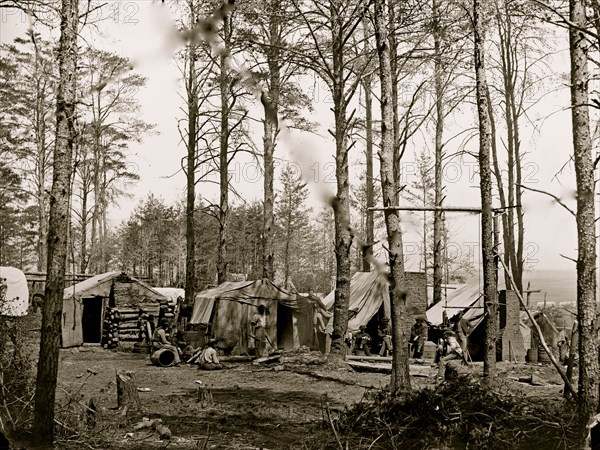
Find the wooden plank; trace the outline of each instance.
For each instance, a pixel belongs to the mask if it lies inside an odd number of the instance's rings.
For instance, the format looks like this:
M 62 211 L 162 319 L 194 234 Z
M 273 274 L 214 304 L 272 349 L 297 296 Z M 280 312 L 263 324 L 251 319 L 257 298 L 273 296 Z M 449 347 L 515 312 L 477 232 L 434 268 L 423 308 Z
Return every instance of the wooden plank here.
M 276 355 L 262 357 L 257 359 L 253 360 L 253 364 L 258 364 L 263 363 L 272 362 L 280 360 L 281 356 L 280 354 L 276 354 Z
M 390 362 L 391 364 L 392 358 L 393 357 L 371 356 L 348 355 L 346 355 L 346 359 L 350 361 L 362 361 L 383 362 Z
M 233 356 L 219 356 L 219 361 L 224 362 L 247 362 L 254 361 L 256 358 L 253 356 L 231 355 Z
M 357 371 L 362 372 L 391 373 L 392 369 L 392 363 L 373 363 L 357 361 L 347 361 L 348 365 Z M 436 372 L 430 365 L 417 365 L 411 364 L 409 367 L 410 375 L 417 377 L 427 377 Z
M 82 323 L 82 310 L 81 303 L 76 298 L 71 298 L 63 301 L 62 331 L 62 341 L 61 345 L 63 348 L 77 346 L 83 344 Z
M 356 361 L 347 361 L 348 365 L 357 371 L 362 372 L 390 373 L 391 373 L 392 369 L 391 363 L 372 363 Z

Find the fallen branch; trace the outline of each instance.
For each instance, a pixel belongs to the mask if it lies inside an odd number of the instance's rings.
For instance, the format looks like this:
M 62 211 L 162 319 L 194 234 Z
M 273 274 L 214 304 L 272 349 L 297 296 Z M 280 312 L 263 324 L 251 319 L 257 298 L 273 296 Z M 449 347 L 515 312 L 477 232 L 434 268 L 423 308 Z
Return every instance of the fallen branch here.
M 331 416 L 329 407 L 329 403 L 326 403 L 325 406 L 329 423 L 334 434 L 336 440 L 339 446 L 340 450 L 344 450 L 343 446 L 340 439 L 334 424 Z
M 573 398 L 577 398 L 577 393 L 568 377 L 552 353 L 545 340 L 538 324 L 530 311 L 527 307 L 525 302 L 514 281 L 512 276 L 503 260 L 499 256 L 498 260 L 502 265 L 509 280 L 512 288 L 519 300 L 523 309 L 524 309 L 533 325 L 539 338 L 540 342 L 544 348 L 552 363 L 565 383 L 565 388 L 569 390 Z

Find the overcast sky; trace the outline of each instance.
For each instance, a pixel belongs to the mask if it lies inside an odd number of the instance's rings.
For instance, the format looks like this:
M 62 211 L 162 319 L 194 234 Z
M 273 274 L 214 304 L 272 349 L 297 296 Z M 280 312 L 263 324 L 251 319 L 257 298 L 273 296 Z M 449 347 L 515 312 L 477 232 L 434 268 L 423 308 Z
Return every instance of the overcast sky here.
M 107 6 L 96 12 L 94 19 L 102 19 L 97 28 L 84 31 L 82 36 L 96 47 L 115 52 L 133 59 L 136 71 L 148 78 L 147 85 L 138 94 L 143 119 L 156 125 L 157 134 L 148 137 L 140 144 L 130 145 L 132 166 L 140 175 L 140 181 L 128 189 L 132 197 L 115 205 L 111 213 L 112 223 L 117 224 L 129 215 L 139 200 L 151 192 L 170 202 L 183 197 L 185 180 L 179 168 L 186 149 L 179 141 L 176 123 L 181 105 L 179 71 L 171 58 L 170 37 L 173 27 L 173 20 L 167 8 L 150 1 L 109 2 Z M 523 168 L 524 183 L 534 188 L 551 191 L 575 208 L 574 193 L 575 186 L 573 169 L 568 165 L 559 178 L 554 177 L 567 161 L 572 150 L 570 112 L 565 107 L 569 101 L 568 88 L 563 87 L 548 95 L 530 113 L 537 130 L 528 124 L 522 128 L 522 148 L 527 152 Z M 525 212 L 526 240 L 525 249 L 526 265 L 530 270 L 551 269 L 575 269 L 574 263 L 563 258 L 559 254 L 576 257 L 576 231 L 574 218 L 550 198 L 526 191 L 523 202 Z M 331 103 L 323 82 L 316 80 L 304 86 L 313 100 L 315 110 L 311 118 L 322 125 L 315 131 L 323 137 L 307 134 L 293 136 L 294 146 L 300 146 L 314 159 L 320 161 L 314 168 L 320 179 L 334 189 L 333 162 L 334 142 L 325 130 L 332 122 Z M 467 156 L 450 160 L 445 169 L 446 204 L 454 206 L 480 206 L 476 159 Z M 447 214 L 452 232 L 454 251 L 472 254 L 476 265 L 479 261 L 478 215 Z M 236 161 L 232 170 L 235 182 L 247 201 L 262 198 L 262 179 L 251 159 Z M 420 216 L 406 214 L 404 218 L 405 243 L 409 268 L 418 269 L 418 249 L 421 226 Z M 15 11 L 0 10 L 0 42 L 5 43 L 22 34 L 28 25 L 27 16 Z M 448 136 L 474 124 L 473 112 L 468 105 L 452 117 Z M 548 60 L 553 78 L 560 79 L 569 69 L 565 51 Z M 413 153 L 421 149 L 413 148 L 408 151 L 403 165 L 405 182 L 414 181 Z M 352 173 L 356 181 L 363 150 L 362 144 L 356 146 L 351 155 Z M 200 187 L 199 195 L 211 200 L 216 199 L 216 186 L 205 185 Z M 285 142 L 277 148 L 276 157 L 286 161 L 291 159 Z M 560 49 L 566 46 L 565 31 L 557 31 L 556 38 Z M 473 140 L 468 148 L 477 152 L 477 141 Z M 256 108 L 256 119 L 262 119 L 262 112 Z M 315 196 L 311 201 L 314 206 L 321 204 Z M 260 143 L 262 138 L 258 135 L 254 141 Z

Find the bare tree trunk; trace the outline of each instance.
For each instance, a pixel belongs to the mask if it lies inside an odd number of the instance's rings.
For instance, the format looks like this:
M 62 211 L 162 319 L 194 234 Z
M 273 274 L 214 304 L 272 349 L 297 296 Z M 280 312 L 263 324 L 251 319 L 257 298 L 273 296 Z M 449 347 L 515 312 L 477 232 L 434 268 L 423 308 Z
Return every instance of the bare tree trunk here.
M 485 33 L 481 0 L 474 0 L 473 5 L 474 43 L 474 59 L 478 116 L 479 120 L 479 154 L 480 186 L 482 206 L 481 223 L 481 232 L 484 291 L 484 298 L 486 321 L 484 351 L 484 377 L 494 377 L 496 373 L 496 342 L 498 329 L 497 308 L 496 275 L 494 260 L 494 232 L 492 204 L 492 184 L 490 164 L 490 151 L 491 145 L 490 122 L 487 93 L 488 91 L 485 70 Z
M 291 225 L 292 203 L 290 198 L 288 209 L 286 232 L 284 251 L 284 288 L 288 290 L 290 267 L 290 247 L 292 234 Z
M 405 276 L 399 211 L 386 210 L 384 214 L 388 238 L 389 250 L 389 262 L 391 278 L 390 283 L 391 318 L 393 330 L 393 351 L 391 389 L 394 395 L 411 389 L 409 370 L 408 337 L 405 333 L 407 329 L 406 293 L 403 289 L 405 285 Z M 380 153 L 381 178 L 384 207 L 397 206 L 396 198 L 397 186 L 394 174 L 394 159 L 393 104 L 392 75 L 390 57 L 390 48 L 385 10 L 386 6 L 385 0 L 375 0 L 375 34 L 380 65 L 379 70 L 381 83 L 382 137 Z
M 197 97 L 197 93 L 196 54 L 196 46 L 190 41 L 188 51 L 188 74 L 187 87 L 188 121 L 187 158 L 187 167 L 186 176 L 187 180 L 186 203 L 186 268 L 185 291 L 185 304 L 192 305 L 194 300 L 196 283 L 195 280 L 195 222 L 194 218 L 195 212 L 195 189 L 196 181 L 195 170 L 197 151 L 197 118 L 198 114 Z M 197 18 L 195 5 L 193 0 L 189 2 L 190 12 L 190 27 L 195 26 Z
M 280 3 L 278 0 L 272 0 L 270 4 L 269 25 L 269 36 L 272 47 L 267 50 L 267 61 L 269 69 L 269 93 L 270 103 L 274 113 L 270 115 L 265 113 L 263 142 L 264 154 L 264 188 L 263 211 L 263 239 L 262 272 L 263 278 L 274 279 L 274 247 L 273 243 L 274 209 L 274 191 L 273 187 L 274 173 L 273 157 L 278 133 L 278 124 L 273 120 L 279 110 L 281 67 L 281 53 L 278 46 L 281 45 L 280 38 L 280 16 L 273 14 Z
M 486 94 L 487 99 L 488 115 L 490 122 L 491 144 L 491 152 L 493 164 L 493 172 L 496 180 L 501 209 L 507 207 L 506 195 L 504 189 L 504 184 L 498 158 L 498 151 L 496 141 L 496 125 L 493 113 L 492 102 L 488 87 Z M 508 217 L 506 214 L 502 214 L 501 218 L 502 222 L 502 233 L 504 244 L 504 264 L 506 267 L 510 267 L 510 250 L 507 249 L 507 242 L 509 234 L 508 227 Z
M 439 0 L 433 0 L 433 5 L 434 25 L 433 29 L 434 43 L 434 68 L 436 104 L 435 133 L 435 206 L 439 208 L 443 202 L 443 140 L 444 118 L 444 104 L 443 73 L 441 41 L 441 19 L 439 9 Z M 442 242 L 444 223 L 444 218 L 443 211 L 437 209 L 434 213 L 433 248 L 433 303 L 436 304 L 442 300 L 442 280 L 443 276 L 442 269 L 443 249 Z
M 388 16 L 391 31 L 388 38 L 390 47 L 390 58 L 392 99 L 393 121 L 393 141 L 394 143 L 393 166 L 394 181 L 398 189 L 400 185 L 400 161 L 401 157 L 400 152 L 401 143 L 400 130 L 400 124 L 398 98 L 398 46 L 396 37 L 394 31 L 396 24 L 395 4 L 392 2 L 388 4 Z M 394 197 L 394 201 L 397 205 L 399 201 L 399 190 Z
M 347 103 L 344 93 L 345 80 L 344 71 L 344 53 L 343 32 L 338 2 L 330 1 L 330 8 L 332 42 L 333 76 L 332 82 L 333 90 L 336 151 L 336 171 L 337 189 L 334 210 L 335 233 L 336 279 L 334 309 L 334 319 L 331 348 L 331 353 L 339 355 L 344 352 L 344 337 L 347 331 L 351 273 L 351 260 L 350 255 L 352 240 L 349 229 L 350 220 L 349 187 L 347 130 L 348 126 L 346 115 Z
M 87 267 L 87 220 L 88 194 L 84 185 L 82 189 L 81 224 L 80 256 L 80 273 L 86 273 Z
M 73 144 L 75 133 L 74 126 L 76 95 L 78 0 L 63 0 L 61 10 L 61 32 L 58 51 L 59 77 L 56 110 L 57 123 L 53 167 L 48 238 L 47 274 L 43 310 L 40 349 L 36 383 L 33 427 L 35 431 L 34 435 L 39 444 L 52 445 L 54 434 L 54 412 L 59 356 L 63 299 L 67 253 L 67 231 L 69 224 L 69 190 L 72 160 Z
M 219 171 L 220 175 L 220 182 L 219 223 L 217 266 L 217 281 L 219 285 L 227 280 L 227 271 L 228 259 L 227 252 L 229 204 L 228 202 L 229 194 L 229 181 L 228 166 L 229 158 L 228 154 L 229 134 L 229 103 L 228 99 L 229 83 L 229 79 L 227 72 L 226 55 L 220 56 L 220 88 L 221 110 L 220 137 Z M 223 31 L 226 43 L 229 33 L 230 19 L 226 17 L 223 21 Z
M 599 402 L 598 381 L 597 375 L 599 371 L 596 314 L 596 266 L 594 165 L 592 154 L 592 145 L 590 136 L 588 86 L 589 79 L 588 64 L 588 44 L 585 34 L 574 27 L 587 28 L 586 5 L 582 0 L 570 0 L 570 20 L 575 25 L 569 28 L 569 33 L 571 68 L 571 103 L 574 155 L 577 186 L 577 212 L 576 216 L 578 237 L 577 283 L 578 324 L 579 328 L 579 406 L 580 423 L 583 430 L 590 417 L 598 411 Z
M 373 123 L 372 112 L 373 108 L 372 101 L 372 75 L 369 74 L 363 77 L 362 83 L 365 95 L 365 116 L 366 138 L 366 173 L 365 177 L 366 189 L 366 222 L 365 226 L 366 230 L 366 241 L 369 245 L 374 243 L 374 211 L 368 209 L 375 206 L 374 193 L 373 162 Z M 370 272 L 370 263 L 366 258 L 362 258 L 362 270 L 366 272 Z M 363 23 L 365 28 L 365 55 L 367 52 L 367 45 L 368 31 L 367 27 L 368 21 L 364 19 Z
M 38 233 L 38 252 L 37 270 L 41 272 L 46 272 L 47 254 L 47 240 L 48 236 L 47 209 L 47 200 L 45 176 L 45 172 L 44 165 L 40 166 L 40 162 L 43 164 L 43 161 L 38 161 L 38 191 L 37 195 L 38 199 L 38 220 L 39 224 Z M 43 150 L 38 149 L 38 154 Z M 45 142 L 40 145 L 45 146 Z

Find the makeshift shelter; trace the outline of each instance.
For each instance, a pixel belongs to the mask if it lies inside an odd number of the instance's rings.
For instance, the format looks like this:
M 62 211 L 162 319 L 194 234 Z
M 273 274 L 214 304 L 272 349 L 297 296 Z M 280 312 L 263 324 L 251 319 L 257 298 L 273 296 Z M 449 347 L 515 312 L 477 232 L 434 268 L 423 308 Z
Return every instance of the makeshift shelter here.
M 145 283 L 124 273 L 115 271 L 98 275 L 66 288 L 64 292 L 62 326 L 62 347 L 68 347 L 80 345 L 84 343 L 95 343 L 100 344 L 102 340 L 105 315 L 108 307 L 120 312 L 138 315 L 148 313 L 157 315 L 161 302 L 167 302 L 167 298 Z
M 181 288 L 165 287 L 153 287 L 154 290 L 162 295 L 167 298 L 170 303 L 177 303 L 178 298 L 185 299 L 185 289 Z
M 538 325 L 547 344 L 552 350 L 554 354 L 558 355 L 558 339 L 560 331 L 555 325 L 553 321 L 544 311 L 540 312 L 534 313 L 534 318 Z M 534 326 L 528 319 L 527 323 L 532 330 L 531 335 L 531 348 L 537 348 L 541 346 L 541 343 L 536 331 L 533 330 Z
M 471 323 L 472 329 L 468 339 L 468 349 L 471 357 L 475 360 L 483 358 L 484 327 L 479 325 L 483 322 L 484 316 L 483 289 L 479 281 L 475 281 L 461 286 L 448 293 L 447 299 L 432 306 L 427 312 L 427 320 L 434 325 L 442 325 L 445 315 L 450 322 L 455 322 L 458 313 L 464 312 L 464 317 Z M 499 360 L 525 361 L 525 348 L 523 334 L 521 330 L 520 310 L 518 298 L 513 291 L 500 290 L 498 294 L 499 342 L 497 347 Z
M 26 277 L 22 271 L 13 267 L 0 267 L 0 315 L 7 316 L 23 316 L 27 314 L 29 302 L 29 292 Z
M 348 332 L 354 333 L 359 330 L 359 326 L 367 326 L 376 315 L 390 317 L 389 283 L 386 278 L 375 272 L 356 272 L 351 279 L 350 290 Z M 426 283 L 425 274 L 418 272 L 406 272 L 406 289 L 409 294 L 409 304 L 410 310 L 419 311 L 424 311 L 427 299 Z M 335 289 L 322 300 L 326 310 L 332 310 L 335 298 Z M 333 316 L 329 322 L 327 329 L 329 333 L 333 331 Z M 372 336 L 376 329 L 376 324 L 371 325 L 375 325 L 369 331 Z
M 448 321 L 456 321 L 456 315 L 462 311 L 464 312 L 464 317 L 471 323 L 472 331 L 468 339 L 468 348 L 470 355 L 473 359 L 477 359 L 482 348 L 484 329 L 478 325 L 483 321 L 484 316 L 482 287 L 478 281 L 474 281 L 460 286 L 448 292 L 446 299 L 433 305 L 427 310 L 426 314 L 428 322 L 435 326 L 441 326 L 444 322 L 444 317 L 447 317 Z M 429 338 L 434 340 L 440 337 L 435 333 L 430 333 Z
M 266 278 L 254 281 L 226 282 L 196 294 L 192 313 L 189 324 L 208 324 L 208 333 L 216 337 L 223 338 L 235 343 L 234 353 L 245 354 L 253 344 L 253 330 L 250 322 L 258 310 L 258 305 L 264 305 L 268 311 L 266 318 L 266 333 L 269 346 L 273 348 L 295 349 L 303 345 L 312 346 L 314 342 L 313 313 L 316 300 L 282 289 Z
M 479 282 L 475 282 L 462 285 L 448 292 L 446 300 L 443 300 L 432 306 L 426 312 L 428 322 L 434 325 L 442 325 L 445 314 L 449 320 L 451 320 L 460 312 L 466 310 L 464 317 L 471 321 L 472 325 L 478 324 L 483 317 L 483 304 L 482 300 L 483 296 Z

